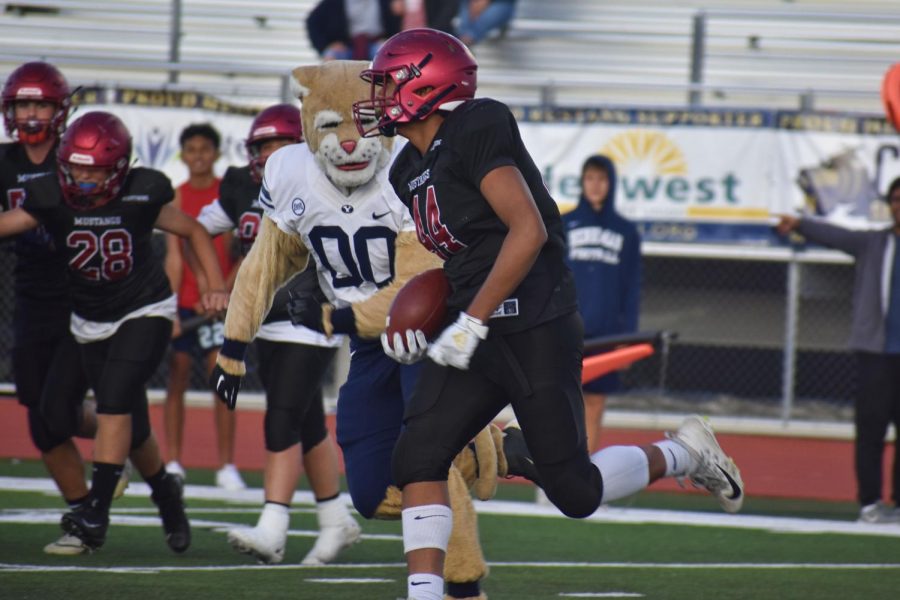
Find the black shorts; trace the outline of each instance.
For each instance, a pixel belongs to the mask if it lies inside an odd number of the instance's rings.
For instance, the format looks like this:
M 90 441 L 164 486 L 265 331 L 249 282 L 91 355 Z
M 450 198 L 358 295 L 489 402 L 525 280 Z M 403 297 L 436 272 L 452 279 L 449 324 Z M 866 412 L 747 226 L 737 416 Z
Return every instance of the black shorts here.
M 64 423 L 70 424 L 73 431 L 77 428 L 77 420 L 80 406 L 88 389 L 87 380 L 82 364 L 77 343 L 69 332 L 58 337 L 33 343 L 23 343 L 14 348 L 12 358 L 17 396 L 21 404 L 32 409 L 38 410 L 58 428 Z
M 224 321 L 212 321 L 203 324 L 191 331 L 187 332 L 172 340 L 172 347 L 177 352 L 185 352 L 197 356 L 204 357 L 222 346 L 224 339 Z M 197 312 L 192 309 L 179 307 L 178 312 L 179 319 L 183 323 L 197 316 Z
M 511 404 L 526 436 L 528 446 L 536 465 L 561 463 L 586 452 L 586 438 L 581 384 L 583 329 L 580 314 L 573 312 L 523 332 L 492 336 L 480 344 L 467 371 L 440 366 L 430 360 L 426 360 L 404 419 L 407 429 L 425 432 L 434 440 L 423 452 L 433 454 L 430 463 L 446 464 L 507 405 Z
M 160 364 L 170 340 L 172 327 L 171 321 L 161 317 L 142 317 L 124 321 L 113 336 L 103 340 L 80 345 L 85 369 L 97 400 L 97 412 L 103 414 L 130 414 L 134 408 L 146 403 L 146 385 Z

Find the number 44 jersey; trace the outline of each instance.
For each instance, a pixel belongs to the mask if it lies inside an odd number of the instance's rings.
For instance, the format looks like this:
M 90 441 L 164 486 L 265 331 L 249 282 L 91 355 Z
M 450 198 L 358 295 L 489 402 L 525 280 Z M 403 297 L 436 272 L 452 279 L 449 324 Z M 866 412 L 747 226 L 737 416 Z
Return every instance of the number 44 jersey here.
M 294 144 L 278 150 L 268 160 L 259 199 L 266 215 L 284 232 L 299 235 L 315 261 L 322 290 L 338 308 L 365 300 L 394 278 L 394 241 L 399 232 L 416 230 L 407 209 L 395 194 L 388 181 L 386 169 L 382 169 L 369 182 L 346 195 L 327 178 L 306 144 Z

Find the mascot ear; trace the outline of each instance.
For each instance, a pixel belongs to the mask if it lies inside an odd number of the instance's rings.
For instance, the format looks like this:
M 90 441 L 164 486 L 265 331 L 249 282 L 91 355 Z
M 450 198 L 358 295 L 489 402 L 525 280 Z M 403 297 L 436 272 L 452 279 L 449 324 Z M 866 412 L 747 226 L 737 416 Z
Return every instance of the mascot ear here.
M 295 96 L 302 100 L 310 94 L 311 90 L 315 88 L 315 81 L 321 71 L 320 65 L 310 65 L 295 68 L 292 72 L 293 77 L 292 82 L 292 91 Z

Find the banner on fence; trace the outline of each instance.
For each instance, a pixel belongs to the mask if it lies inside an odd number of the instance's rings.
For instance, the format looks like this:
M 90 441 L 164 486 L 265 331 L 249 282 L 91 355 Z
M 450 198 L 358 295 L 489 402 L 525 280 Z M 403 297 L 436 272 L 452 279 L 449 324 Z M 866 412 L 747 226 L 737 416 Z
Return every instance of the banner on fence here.
M 891 180 L 900 175 L 900 137 L 880 116 L 761 110 L 588 108 L 584 109 L 513 107 L 525 142 L 562 210 L 573 208 L 579 194 L 581 164 L 590 154 L 603 153 L 613 158 L 619 173 L 616 206 L 625 216 L 639 223 L 646 241 L 726 243 L 765 245 L 782 243 L 771 231 L 775 215 L 806 210 L 851 227 L 882 226 L 890 215 L 881 199 Z M 79 113 L 101 109 L 120 115 L 133 135 L 137 163 L 164 171 L 176 185 L 186 179 L 187 171 L 179 158 L 179 133 L 190 123 L 211 122 L 222 134 L 222 156 L 215 168 L 221 175 L 229 165 L 243 165 L 247 160 L 244 143 L 255 109 L 232 105 L 203 94 L 122 89 L 113 90 L 91 89 L 81 92 Z

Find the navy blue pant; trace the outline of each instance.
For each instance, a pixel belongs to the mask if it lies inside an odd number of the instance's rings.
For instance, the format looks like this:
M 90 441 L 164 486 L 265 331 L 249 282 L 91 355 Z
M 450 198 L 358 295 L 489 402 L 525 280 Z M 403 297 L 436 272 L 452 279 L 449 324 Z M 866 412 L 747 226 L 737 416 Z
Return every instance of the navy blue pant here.
M 356 509 L 365 519 L 373 517 L 389 486 L 394 484 L 391 471 L 391 462 L 394 446 L 400 434 L 404 411 L 418 377 L 419 365 L 404 366 L 385 355 L 379 341 L 364 341 L 351 338 L 351 360 L 347 380 L 339 391 L 337 414 L 337 440 L 343 452 L 349 491 Z

